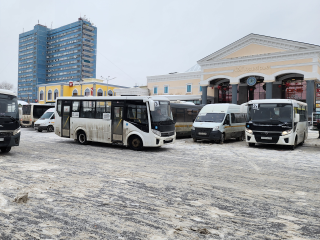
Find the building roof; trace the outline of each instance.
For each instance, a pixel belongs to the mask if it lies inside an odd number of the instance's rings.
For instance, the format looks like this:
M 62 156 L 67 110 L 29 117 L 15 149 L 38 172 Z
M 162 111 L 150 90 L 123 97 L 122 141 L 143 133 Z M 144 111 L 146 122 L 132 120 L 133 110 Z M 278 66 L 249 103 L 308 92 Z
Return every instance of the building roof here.
M 201 71 L 201 66 L 199 64 L 195 64 L 195 65 L 188 69 L 186 72 L 194 72 Z

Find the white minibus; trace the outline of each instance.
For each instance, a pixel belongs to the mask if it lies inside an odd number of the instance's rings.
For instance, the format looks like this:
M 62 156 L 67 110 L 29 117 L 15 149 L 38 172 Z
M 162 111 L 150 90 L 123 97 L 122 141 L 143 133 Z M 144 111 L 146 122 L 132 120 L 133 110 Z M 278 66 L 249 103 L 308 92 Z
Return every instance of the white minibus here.
M 191 134 L 193 141 L 202 140 L 213 140 L 217 142 L 222 143 L 228 139 L 235 138 L 238 140 L 243 141 L 245 134 L 246 108 L 240 105 L 232 104 L 208 104 L 203 107 L 194 122 L 192 127 Z
M 39 132 L 43 132 L 41 131 L 46 130 L 49 132 L 53 132 L 54 130 L 55 114 L 54 116 L 55 108 L 50 108 L 36 121 L 34 125 L 34 129 L 38 131 Z
M 172 116 L 170 102 L 167 98 L 163 97 L 135 96 L 119 97 L 106 97 L 100 96 L 98 97 L 59 97 L 56 102 L 55 121 L 55 133 L 61 137 L 73 138 L 81 144 L 86 144 L 90 141 L 118 144 L 128 146 L 134 150 L 140 150 L 144 147 L 159 147 L 165 144 L 174 142 L 176 137 L 175 126 Z
M 303 144 L 308 136 L 308 124 L 307 103 L 289 99 L 265 99 L 263 100 L 253 100 L 248 102 L 248 107 L 246 127 L 246 141 L 250 147 L 255 146 L 256 143 L 267 144 L 277 144 L 290 146 L 292 150 L 299 144 Z

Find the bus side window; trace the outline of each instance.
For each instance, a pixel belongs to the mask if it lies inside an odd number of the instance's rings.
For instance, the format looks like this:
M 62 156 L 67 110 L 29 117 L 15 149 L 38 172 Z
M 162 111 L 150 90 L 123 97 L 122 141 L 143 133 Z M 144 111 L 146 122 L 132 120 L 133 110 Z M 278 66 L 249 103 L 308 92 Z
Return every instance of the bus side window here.
M 177 112 L 176 117 L 177 115 L 176 122 L 185 122 L 185 113 L 186 109 L 181 108 L 177 108 L 176 110 Z
M 60 100 L 58 100 L 57 105 L 57 109 L 56 110 L 59 116 L 61 116 L 61 105 L 62 101 Z
M 97 101 L 96 104 L 96 117 L 94 118 L 99 119 L 103 119 L 103 114 L 106 113 L 110 113 L 111 111 L 111 101 Z
M 80 110 L 80 101 L 73 101 L 72 108 L 72 112 L 79 112 Z
M 82 101 L 82 107 L 80 113 L 80 117 L 83 118 L 95 118 L 95 101 Z

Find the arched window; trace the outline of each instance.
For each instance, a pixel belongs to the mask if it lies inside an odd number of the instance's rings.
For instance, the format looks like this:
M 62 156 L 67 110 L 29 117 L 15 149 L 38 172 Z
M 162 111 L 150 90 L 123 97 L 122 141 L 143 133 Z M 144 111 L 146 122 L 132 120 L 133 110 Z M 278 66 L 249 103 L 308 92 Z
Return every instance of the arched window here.
M 85 91 L 85 96 L 90 96 L 90 89 L 88 87 Z
M 103 90 L 99 88 L 97 92 L 97 96 L 103 96 Z
M 78 94 L 78 90 L 76 89 L 74 89 L 72 95 L 73 96 L 77 96 Z
M 39 96 L 39 100 L 42 101 L 44 100 L 44 94 L 43 90 L 41 90 Z
M 54 95 L 54 100 L 56 100 L 56 99 L 59 95 L 59 91 L 56 89 L 55 88 Z
M 50 101 L 52 100 L 52 90 L 49 90 L 47 94 L 47 100 Z
M 112 90 L 108 90 L 108 96 L 113 96 L 113 91 Z

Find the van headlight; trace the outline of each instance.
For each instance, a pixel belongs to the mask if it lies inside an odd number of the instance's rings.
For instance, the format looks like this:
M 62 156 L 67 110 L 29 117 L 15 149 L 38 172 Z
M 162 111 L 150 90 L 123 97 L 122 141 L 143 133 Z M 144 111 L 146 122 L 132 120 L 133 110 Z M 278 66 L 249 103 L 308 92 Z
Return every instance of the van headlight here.
M 152 132 L 156 135 L 160 136 L 161 138 L 161 132 L 154 129 L 152 129 Z
M 284 136 L 292 133 L 292 129 L 284 131 L 283 131 L 281 135 Z
M 248 134 L 252 134 L 254 132 L 250 129 L 247 129 L 246 127 L 246 131 Z
M 20 133 L 21 129 L 20 126 L 19 128 L 13 131 L 13 135 L 15 135 L 19 133 Z
M 191 130 L 195 130 L 195 128 L 192 124 Z
M 217 127 L 213 127 L 212 130 L 213 131 L 215 131 L 219 129 L 219 126 L 215 126 Z

